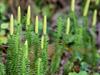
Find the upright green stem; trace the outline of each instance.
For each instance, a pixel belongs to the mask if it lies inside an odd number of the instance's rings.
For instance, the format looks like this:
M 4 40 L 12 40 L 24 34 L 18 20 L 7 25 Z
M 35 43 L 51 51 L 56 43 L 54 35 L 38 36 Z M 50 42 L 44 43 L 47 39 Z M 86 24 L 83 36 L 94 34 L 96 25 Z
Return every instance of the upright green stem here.
M 28 55 L 28 44 L 27 39 L 24 44 L 24 46 L 22 50 L 23 53 L 22 56 L 23 54 L 22 59 L 22 67 L 21 65 L 22 69 L 22 73 L 20 74 L 25 75 L 29 75 L 30 73 L 30 68 Z
M 36 67 L 37 65 L 36 74 L 34 75 L 44 75 L 43 72 L 43 68 L 42 59 L 40 58 L 36 58 L 38 59 L 36 63 L 37 64 Z
M 41 46 L 42 54 L 41 58 L 42 56 L 42 61 L 44 66 L 43 67 L 43 74 L 46 75 L 48 68 L 48 39 L 47 35 L 42 35 L 41 42 Z

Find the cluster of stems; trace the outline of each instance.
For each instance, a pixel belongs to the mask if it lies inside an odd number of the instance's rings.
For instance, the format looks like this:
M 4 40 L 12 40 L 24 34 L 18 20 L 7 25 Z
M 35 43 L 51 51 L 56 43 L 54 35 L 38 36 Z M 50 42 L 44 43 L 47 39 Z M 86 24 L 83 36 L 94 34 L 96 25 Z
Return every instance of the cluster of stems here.
M 88 27 L 88 23 L 87 19 L 88 17 L 88 13 L 90 2 L 92 0 L 87 0 L 84 8 L 83 15 L 84 21 L 83 26 L 79 26 L 77 16 L 76 18 L 75 9 L 75 0 L 71 0 L 71 11 L 67 18 L 66 23 L 67 23 L 66 26 L 63 22 L 63 18 L 58 18 L 57 25 L 57 30 L 55 34 L 55 36 L 56 34 L 54 43 L 55 45 L 55 49 L 53 59 L 52 57 L 50 66 L 49 68 L 48 61 L 48 42 L 47 25 L 47 18 L 48 17 L 44 16 L 43 23 L 43 33 L 41 37 L 39 36 L 42 34 L 39 34 L 39 18 L 40 17 L 36 16 L 35 21 L 35 27 L 36 28 L 32 29 L 31 16 L 31 8 L 29 4 L 26 17 L 26 26 L 25 36 L 25 40 L 23 43 L 21 39 L 20 39 L 22 30 L 21 15 L 21 9 L 19 5 L 18 9 L 17 24 L 16 29 L 14 29 L 15 25 L 13 15 L 11 15 L 10 20 L 10 34 L 8 38 L 8 45 L 9 47 L 7 51 L 7 62 L 5 66 L 6 70 L 6 75 L 42 75 L 47 75 L 49 71 L 49 74 L 53 75 L 57 72 L 61 62 L 61 57 L 65 50 L 65 44 L 69 45 L 68 44 L 69 42 L 66 43 L 66 41 L 70 41 L 70 38 L 73 37 L 75 38 L 72 40 L 73 46 L 74 47 L 70 46 L 72 47 L 74 51 L 72 52 L 75 52 L 75 50 L 81 47 L 82 48 L 87 50 L 88 48 L 92 50 L 93 52 L 94 57 L 95 55 L 95 51 L 94 51 L 96 48 L 94 44 L 92 45 L 93 42 L 95 42 L 93 37 L 92 39 L 91 37 L 87 31 Z M 97 9 L 95 9 L 93 15 L 92 23 L 92 27 L 96 28 L 95 27 L 97 22 Z M 30 61 L 29 56 L 30 51 L 31 52 L 33 52 L 33 58 L 34 58 L 32 62 L 34 62 L 31 64 Z M 0 75 L 4 75 L 3 72 L 0 67 L 0 70 Z M 96 5 L 100 4 L 99 3 L 99 0 L 96 0 Z M 89 45 L 93 46 L 90 48 L 87 46 Z M 2 67 L 1 62 L 0 61 L 0 66 L 1 68 Z M 66 39 L 65 39 L 66 37 L 70 37 Z M 32 72 L 31 69 L 34 70 Z M 32 69 L 31 66 L 31 65 L 32 65 Z M 50 72 L 49 69 L 50 67 Z M 64 28 L 65 27 L 67 28 Z M 92 40 L 94 41 L 91 41 Z

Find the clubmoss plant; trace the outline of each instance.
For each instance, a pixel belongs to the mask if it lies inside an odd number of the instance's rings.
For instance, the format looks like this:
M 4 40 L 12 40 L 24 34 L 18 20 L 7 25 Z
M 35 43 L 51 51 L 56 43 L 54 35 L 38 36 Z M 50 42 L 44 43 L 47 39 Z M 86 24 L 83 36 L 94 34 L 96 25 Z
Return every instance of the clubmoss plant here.
M 83 36 L 84 44 L 84 48 L 88 49 L 87 48 L 89 47 L 86 47 L 90 45 L 86 45 L 88 44 L 85 42 L 90 42 L 90 37 L 88 33 L 87 32 L 89 27 L 88 24 L 88 13 L 90 2 L 90 0 L 87 0 L 85 6 L 84 5 L 83 18 L 83 22 L 84 20 L 83 24 L 84 28 L 83 29 Z
M 93 63 L 92 63 L 94 67 L 95 67 L 98 62 L 97 59 L 96 54 L 97 56 L 97 52 L 96 49 L 97 51 L 96 44 L 96 39 L 95 41 L 96 37 L 95 32 L 96 28 L 97 18 L 97 10 L 95 9 L 93 13 L 92 26 L 92 28 L 91 28 L 94 34 L 95 35 L 91 35 L 92 39 L 92 44 L 91 42 L 92 47 L 91 52 L 93 60 L 92 59 Z
M 55 74 L 57 71 L 60 65 L 60 62 L 61 58 L 60 58 L 63 52 L 62 45 L 60 43 L 62 36 L 62 32 L 63 26 L 62 21 L 63 21 L 61 17 L 59 19 L 58 17 L 57 26 L 57 30 L 55 40 L 55 53 L 52 59 L 51 64 L 50 71 L 51 75 Z
M 20 32 L 19 34 L 20 30 L 20 28 L 18 25 L 17 28 L 18 29 L 14 30 L 14 21 L 12 16 L 11 14 L 10 25 L 10 34 L 8 40 L 8 45 L 9 47 L 7 51 L 7 65 L 6 63 L 7 67 L 6 65 L 7 75 L 17 75 L 22 74 L 21 70 L 22 68 L 21 63 L 22 65 L 21 61 L 22 53 L 20 52 L 21 48 L 20 37 Z
M 11 17 L 10 23 L 11 24 L 9 25 L 13 27 L 10 27 L 10 37 L 9 35 L 8 43 L 9 47 L 7 51 L 7 65 L 6 63 L 7 67 L 6 65 L 7 75 L 17 75 L 18 73 L 18 62 L 19 64 L 18 60 L 18 56 L 19 44 L 19 35 L 18 34 L 14 35 L 13 32 L 14 34 L 13 29 L 14 31 L 14 25 L 11 21 L 13 21 L 13 18 Z M 15 58 L 16 58 L 16 59 L 15 60 Z
M 68 52 L 70 50 L 69 45 L 71 48 L 71 44 L 70 46 L 69 44 L 74 42 L 76 30 L 77 28 L 77 18 L 75 12 L 75 0 L 71 0 L 71 7 L 70 5 L 71 9 L 68 15 L 67 19 L 67 23 L 65 27 L 66 27 L 66 29 L 63 36 L 63 43 L 65 46 L 64 45 L 66 51 L 66 48 Z
M 43 67 L 43 74 L 46 75 L 47 74 L 48 66 L 48 51 L 47 53 L 48 45 L 48 37 L 46 35 L 42 35 L 41 42 L 41 50 L 42 50 L 41 54 L 42 62 L 44 66 Z
M 35 65 L 35 69 L 32 70 L 34 70 L 34 74 L 37 75 L 38 73 L 37 69 L 38 70 L 39 70 L 39 63 L 37 66 L 37 62 L 38 62 L 40 58 L 42 62 L 40 64 L 45 65 L 41 67 L 40 65 L 41 68 L 41 70 L 40 73 L 43 69 L 43 71 L 40 75 L 41 75 L 41 74 L 46 75 L 48 68 L 48 51 L 47 53 L 48 45 L 48 38 L 46 32 L 46 27 L 47 23 L 46 20 L 47 22 L 46 16 L 44 16 L 44 20 L 43 29 L 43 34 L 41 40 L 41 46 L 40 44 L 40 40 L 38 30 L 38 16 L 36 16 L 35 23 L 35 30 L 33 42 L 34 46 L 34 63 L 33 64 Z
M 40 44 L 40 40 L 38 30 L 38 16 L 36 16 L 35 23 L 35 32 L 33 36 L 34 36 L 33 41 L 33 43 L 31 43 L 35 46 L 33 46 L 34 50 L 33 49 L 34 55 L 34 59 L 33 63 L 34 61 L 32 69 L 35 71 L 32 73 L 37 74 L 36 70 L 37 72 L 37 67 L 36 62 L 37 64 L 38 58 L 42 57 L 41 56 L 41 51 Z M 34 67 L 35 67 L 35 68 L 34 69 Z
M 31 21 L 30 22 L 31 18 L 31 9 L 29 4 L 27 11 L 26 26 L 26 38 L 28 41 L 29 49 L 32 45 L 32 30 L 31 32 L 32 28 Z
M 21 25 L 18 26 L 16 31 L 14 31 L 14 24 L 11 22 L 14 21 L 11 16 L 10 26 L 11 24 L 10 29 L 11 34 L 9 36 L 8 41 L 8 45 L 9 47 L 7 51 L 7 57 L 6 70 L 6 74 L 9 75 L 28 75 L 29 73 L 29 67 L 27 66 L 29 66 L 28 62 L 29 64 L 28 53 L 28 48 L 27 43 L 26 41 L 24 46 L 23 48 L 22 43 L 19 42 L 21 42 L 20 37 L 20 32 L 19 34 L 20 30 L 19 26 Z M 12 30 L 13 28 L 13 32 Z
M 62 39 L 65 51 L 68 50 L 66 51 L 71 52 L 71 48 L 70 50 L 71 46 L 71 45 L 68 44 L 73 43 L 74 39 L 75 39 L 73 34 L 72 34 L 71 21 L 70 17 L 67 18 L 66 26 L 64 27 L 66 27 L 63 35 L 63 39 Z
M 84 27 L 83 27 L 83 41 L 84 41 L 84 48 L 85 48 L 85 52 L 87 50 L 87 52 L 84 54 L 84 58 L 83 58 L 85 61 L 87 61 L 88 64 L 91 64 L 94 65 L 96 62 L 95 54 L 96 54 L 96 46 L 95 46 L 96 41 L 95 41 L 95 35 L 93 35 L 95 31 L 94 31 L 95 30 L 95 27 L 96 25 L 95 24 L 96 24 L 96 14 L 97 14 L 97 11 L 96 10 L 94 10 L 94 14 L 93 14 L 93 20 L 92 20 L 93 21 L 91 26 L 92 28 L 89 28 L 89 25 L 88 25 L 88 19 L 87 18 L 89 17 L 86 15 L 84 16 L 84 24 L 83 25 Z M 93 58 L 93 59 L 89 60 L 90 58 Z M 88 9 L 87 10 L 89 9 L 89 5 L 88 5 Z M 93 63 L 91 63 L 92 61 Z M 89 29 L 89 32 L 88 32 Z M 92 30 L 92 29 L 94 29 Z M 87 5 L 86 5 L 87 6 Z M 90 32 L 90 33 L 89 32 Z M 93 57 L 92 57 L 93 56 Z
M 78 25 L 78 23 L 77 23 L 77 17 L 75 11 L 72 11 L 75 10 L 75 1 L 73 0 L 71 1 L 71 9 L 69 13 L 69 16 L 71 20 L 74 28 L 71 28 L 72 30 L 71 30 L 71 33 L 75 33 Z M 72 6 L 74 6 L 72 7 Z M 74 9 L 72 10 L 72 9 Z
M 37 67 L 36 62 L 39 60 L 37 59 L 41 57 L 41 53 L 40 42 L 39 34 L 34 33 L 36 34 L 34 34 L 33 45 L 34 43 L 33 50 L 34 54 L 33 65 L 32 69 L 35 71 L 31 71 L 35 74 L 37 69 L 35 68 Z
M 30 69 L 29 60 L 28 53 L 29 49 L 28 51 L 29 47 L 28 49 L 28 44 L 27 40 L 26 40 L 22 49 L 23 50 L 22 53 L 23 51 L 22 56 L 23 54 L 22 59 L 22 64 L 21 68 L 22 66 L 22 71 L 21 75 L 29 75 L 30 73 Z
M 44 20 L 43 29 L 43 34 L 41 40 L 41 44 L 42 56 L 41 55 L 43 66 L 44 64 L 43 68 L 43 72 L 45 72 L 42 74 L 46 75 L 47 74 L 48 66 L 48 36 L 46 32 L 47 28 L 47 20 L 46 16 L 44 16 Z
M 54 42 L 54 48 L 55 46 L 54 54 L 51 59 L 50 65 L 47 64 L 49 64 L 48 57 L 48 43 L 47 24 L 47 16 L 44 16 L 43 25 L 43 33 L 41 39 L 40 36 L 41 35 L 39 32 L 39 21 L 38 16 L 36 16 L 34 25 L 35 24 L 34 29 L 32 29 L 31 18 L 31 8 L 32 7 L 28 6 L 26 18 L 25 22 L 26 26 L 25 36 L 24 36 L 26 41 L 22 41 L 20 36 L 22 35 L 19 33 L 23 32 L 22 30 L 21 12 L 20 5 L 18 8 L 18 13 L 17 20 L 18 22 L 15 30 L 15 25 L 13 15 L 11 15 L 10 22 L 10 34 L 8 37 L 8 41 L 7 58 L 7 62 L 5 66 L 3 66 L 1 60 L 0 63 L 0 75 L 5 75 L 4 71 L 5 72 L 6 72 L 6 75 L 54 75 L 57 73 L 58 73 L 60 66 L 61 68 L 63 67 L 59 64 L 63 63 L 61 58 L 64 52 L 67 52 L 71 53 L 68 51 L 69 47 L 72 49 L 72 60 L 70 61 L 69 59 L 69 63 L 73 60 L 78 57 L 81 58 L 81 55 L 84 62 L 85 60 L 88 64 L 92 64 L 93 67 L 96 66 L 97 61 L 96 54 L 96 48 L 95 43 L 96 45 L 95 37 L 92 36 L 90 32 L 89 34 L 88 28 L 89 30 L 88 19 L 88 12 L 89 8 L 90 0 L 87 0 L 84 8 L 83 17 L 83 24 L 81 25 L 79 25 L 77 17 L 75 11 L 75 0 L 72 0 L 71 3 L 71 9 L 67 17 L 67 24 L 65 24 L 63 23 L 65 18 L 59 17 L 57 21 L 57 28 L 55 33 Z M 97 9 L 95 9 L 93 15 L 92 25 L 91 29 L 94 33 L 95 31 L 95 30 L 97 19 Z M 33 58 L 31 62 L 32 62 L 32 64 L 30 63 L 29 54 L 31 52 L 33 52 L 33 55 L 31 55 Z M 96 0 L 96 4 L 99 4 L 99 0 Z M 5 67 L 6 71 L 4 70 Z M 66 48 L 67 45 L 67 50 Z M 65 27 L 67 28 L 64 28 Z M 67 65 L 67 62 L 66 63 Z

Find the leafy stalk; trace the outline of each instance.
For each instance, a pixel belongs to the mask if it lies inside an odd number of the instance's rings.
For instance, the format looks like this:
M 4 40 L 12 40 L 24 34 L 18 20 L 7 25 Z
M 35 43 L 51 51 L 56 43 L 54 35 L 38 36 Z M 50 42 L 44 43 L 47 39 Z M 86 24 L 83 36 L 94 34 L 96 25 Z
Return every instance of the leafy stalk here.
M 55 41 L 55 53 L 51 62 L 51 64 L 50 71 L 51 75 L 55 74 L 55 71 L 56 73 L 59 67 L 60 61 L 62 59 L 60 59 L 62 52 L 63 54 L 62 45 L 60 43 L 62 35 L 63 24 L 62 23 L 62 18 L 60 17 L 57 22 L 57 31 Z
M 3 63 L 0 63 L 0 75 L 5 75 L 5 67 Z
M 29 4 L 27 11 L 27 16 L 26 20 L 27 18 L 26 23 L 26 38 L 28 41 L 29 49 L 32 45 L 32 27 L 30 19 L 31 19 L 31 9 Z
M 20 33 L 21 29 L 20 25 L 18 25 L 15 31 L 15 33 L 10 35 L 8 39 L 8 45 L 9 47 L 7 51 L 7 57 L 6 70 L 7 75 L 22 75 L 23 73 L 22 69 L 23 71 L 23 66 L 21 66 L 25 63 L 22 63 L 22 60 L 22 59 L 26 57 L 23 55 L 23 52 L 26 52 L 24 51 L 22 51 L 22 49 L 20 41 Z M 10 23 L 10 25 L 14 26 L 15 25 L 11 25 L 14 23 Z M 13 27 L 11 27 L 10 29 L 11 31 Z M 23 62 L 26 62 L 26 60 L 23 61 Z
M 26 40 L 25 43 L 22 50 L 23 50 L 22 63 L 22 74 L 20 75 L 29 75 L 30 73 L 30 68 L 28 55 L 28 42 Z
M 39 34 L 34 33 L 33 44 L 33 46 L 34 50 L 33 48 L 34 55 L 34 59 L 33 63 L 32 68 L 34 71 L 35 73 L 36 71 L 36 69 L 34 68 L 38 67 L 34 64 L 36 63 L 38 58 L 41 57 L 41 52 L 40 45 L 40 41 Z
M 36 70 L 35 75 L 44 75 L 43 72 L 43 68 L 42 59 L 40 58 L 39 57 L 36 63 Z
M 48 48 L 48 39 L 47 35 L 42 35 L 41 42 L 41 48 L 42 52 L 41 56 L 43 65 L 43 74 L 46 75 L 48 68 L 48 50 L 47 52 Z
M 6 71 L 5 73 L 5 66 L 2 61 L 2 50 L 0 48 L 0 75 L 5 75 Z
M 18 63 L 21 63 L 18 61 L 18 57 L 19 43 L 19 36 L 17 35 L 11 35 L 9 38 L 8 43 L 9 49 L 8 47 L 7 54 L 7 64 L 6 65 L 7 75 L 18 75 Z

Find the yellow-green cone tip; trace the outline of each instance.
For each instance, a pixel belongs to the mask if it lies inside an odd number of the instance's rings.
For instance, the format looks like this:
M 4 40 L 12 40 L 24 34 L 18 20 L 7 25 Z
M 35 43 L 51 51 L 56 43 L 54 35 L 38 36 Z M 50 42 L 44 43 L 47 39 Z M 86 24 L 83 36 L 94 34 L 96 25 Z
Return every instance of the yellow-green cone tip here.
M 43 30 L 43 34 L 46 34 L 47 26 L 47 18 L 48 17 L 44 16 L 44 21 Z
M 90 2 L 90 0 L 87 0 L 84 8 L 83 15 L 83 16 L 87 16 L 89 8 Z
M 75 0 L 71 0 L 71 11 L 73 11 L 74 13 L 75 9 Z
M 97 10 L 95 8 L 93 15 L 92 27 L 93 26 L 95 26 L 97 21 Z
M 38 16 L 36 16 L 35 23 L 35 33 L 38 34 Z
M 67 36 L 68 35 L 70 31 L 70 18 L 68 17 L 67 22 L 66 31 Z
M 13 15 L 11 13 L 10 22 L 10 35 L 13 35 L 14 29 L 14 24 Z
M 31 13 L 31 8 L 29 4 L 27 12 L 27 18 L 26 25 L 30 25 Z
M 19 5 L 18 7 L 18 14 L 17 12 L 18 16 L 17 19 L 18 17 L 18 22 L 20 25 L 21 21 L 21 9 Z

